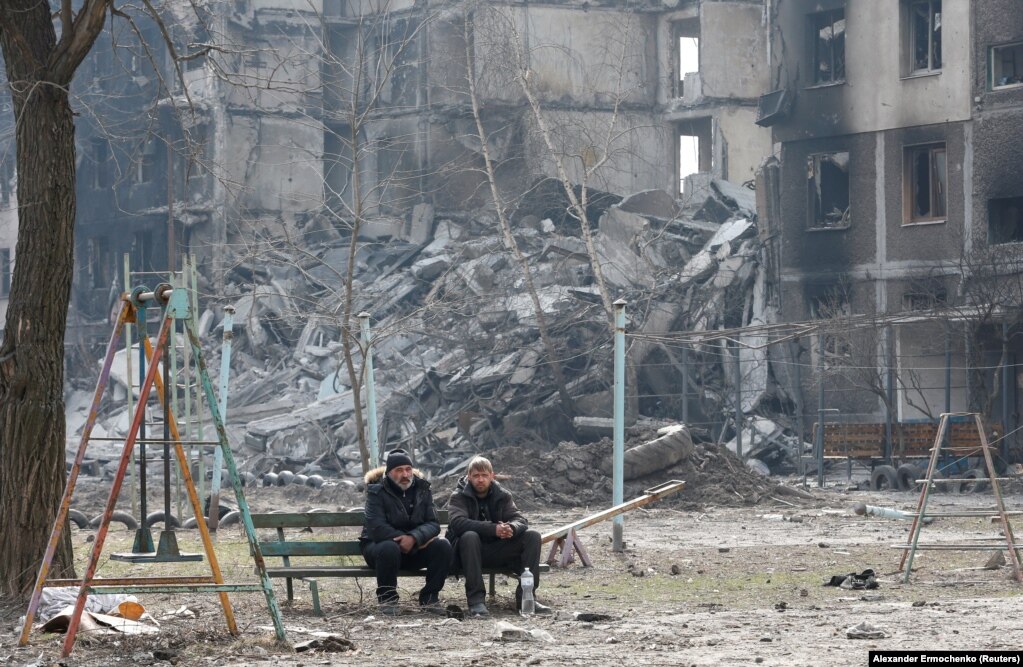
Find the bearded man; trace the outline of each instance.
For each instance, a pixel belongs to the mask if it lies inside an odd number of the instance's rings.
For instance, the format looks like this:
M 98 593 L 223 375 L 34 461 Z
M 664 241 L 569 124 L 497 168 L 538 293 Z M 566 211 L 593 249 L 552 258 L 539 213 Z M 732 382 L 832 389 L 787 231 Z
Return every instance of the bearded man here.
M 528 522 L 515 505 L 512 494 L 498 483 L 490 460 L 477 455 L 469 463 L 466 476 L 459 480 L 449 500 L 449 524 L 446 537 L 452 544 L 465 579 L 465 588 L 470 617 L 486 617 L 490 615 L 484 601 L 486 592 L 482 572 L 484 567 L 507 568 L 519 573 L 528 567 L 534 578 L 534 590 L 539 587 L 540 579 L 539 563 L 540 559 L 541 539 L 539 532 L 528 528 Z M 551 613 L 548 606 L 535 602 L 535 614 Z M 516 608 L 521 609 L 522 591 L 520 585 L 516 589 Z
M 386 465 L 366 473 L 367 494 L 365 506 L 365 523 L 360 539 L 360 550 L 368 565 L 376 571 L 377 586 L 376 593 L 381 613 L 392 616 L 399 615 L 397 582 L 398 570 L 426 569 L 425 583 L 418 596 L 420 607 L 425 611 L 442 615 L 447 613 L 438 600 L 450 567 L 452 555 L 451 545 L 445 538 L 439 537 L 440 530 L 429 482 L 413 469 L 411 457 L 401 448 L 387 453 Z

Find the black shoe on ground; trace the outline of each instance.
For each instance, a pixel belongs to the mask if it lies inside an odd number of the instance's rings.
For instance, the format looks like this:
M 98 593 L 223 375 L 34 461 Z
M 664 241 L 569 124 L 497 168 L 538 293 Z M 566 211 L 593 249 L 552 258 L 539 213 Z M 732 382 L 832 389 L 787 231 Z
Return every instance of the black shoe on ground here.
M 442 616 L 447 616 L 448 612 L 446 607 L 436 600 L 431 602 L 420 603 L 420 610 L 432 614 Z

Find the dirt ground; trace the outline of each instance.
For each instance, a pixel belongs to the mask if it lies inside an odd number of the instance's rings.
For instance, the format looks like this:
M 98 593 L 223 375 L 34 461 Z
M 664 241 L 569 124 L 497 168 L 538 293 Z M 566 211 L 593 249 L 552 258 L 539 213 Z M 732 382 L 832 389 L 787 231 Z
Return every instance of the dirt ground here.
M 394 664 L 487 666 L 510 665 L 865 665 L 869 649 L 1019 649 L 1023 644 L 1018 615 L 1023 587 L 1012 580 L 1010 567 L 985 571 L 989 551 L 928 551 L 918 553 L 910 583 L 903 584 L 898 569 L 901 551 L 890 547 L 906 540 L 909 522 L 857 516 L 850 510 L 855 502 L 913 510 L 917 494 L 856 492 L 836 477 L 825 490 L 810 489 L 813 501 L 766 492 L 752 506 L 742 493 L 700 495 L 698 488 L 685 490 L 680 497 L 625 515 L 625 553 L 612 552 L 610 523 L 587 528 L 580 534 L 594 562 L 590 569 L 576 563 L 544 575 L 537 598 L 555 608 L 555 616 L 522 619 L 512 611 L 513 581 L 499 578 L 493 619 L 461 621 L 420 614 L 410 605 L 399 618 L 380 618 L 372 603 L 372 580 L 320 580 L 325 619 L 313 616 L 307 588 L 296 582 L 296 602 L 287 604 L 283 580 L 274 582 L 292 644 L 329 632 L 351 642 L 352 651 L 295 653 L 274 643 L 264 599 L 251 593 L 232 596 L 242 636 L 229 636 L 215 596 L 149 595 L 139 600 L 158 619 L 186 605 L 199 616 L 162 620 L 160 634 L 144 638 L 109 636 L 81 639 L 70 659 L 59 659 L 61 636 L 34 633 L 28 647 L 15 647 L 22 606 L 0 606 L 0 665 L 108 665 L 117 664 L 244 665 Z M 353 507 L 361 504 L 361 495 L 352 487 L 330 487 L 317 490 L 296 487 L 251 489 L 248 498 L 255 510 Z M 921 541 L 960 541 L 998 534 L 998 528 L 983 518 L 943 518 L 924 528 Z M 232 527 L 217 537 L 221 563 L 228 581 L 252 581 L 252 569 L 240 530 Z M 569 509 L 533 502 L 529 516 L 541 531 L 575 520 L 600 507 Z M 822 586 L 831 576 L 869 569 L 877 571 L 877 590 L 853 590 Z M 932 495 L 932 509 L 989 508 L 994 501 L 990 493 L 968 495 Z M 550 636 L 512 642 L 494 636 L 498 621 Z M 845 630 L 866 620 L 884 632 L 884 639 L 850 639 Z M 113 529 L 105 553 L 130 549 L 131 534 L 121 527 Z M 443 601 L 464 606 L 462 582 L 451 579 L 442 594 Z M 157 574 L 104 560 L 99 574 Z M 77 556 L 84 559 L 92 532 L 73 530 Z M 183 550 L 198 550 L 194 532 L 178 531 Z M 414 597 L 417 581 L 402 579 L 404 600 Z M 524 480 L 511 479 L 506 485 L 524 495 L 530 493 Z M 1023 506 L 1023 493 L 1007 495 L 1010 506 Z M 102 497 L 103 485 L 97 484 L 82 497 Z M 594 620 L 579 620 L 578 613 L 601 615 Z M 730 495 L 739 496 L 731 506 L 719 502 Z

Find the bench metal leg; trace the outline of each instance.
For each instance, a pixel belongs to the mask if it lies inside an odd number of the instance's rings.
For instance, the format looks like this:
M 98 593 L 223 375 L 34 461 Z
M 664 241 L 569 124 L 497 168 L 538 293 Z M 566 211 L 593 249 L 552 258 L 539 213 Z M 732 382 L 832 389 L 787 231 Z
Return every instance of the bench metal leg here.
M 321 609 L 318 591 L 318 583 L 316 579 L 305 579 L 309 585 L 312 601 L 314 614 L 321 617 L 324 615 Z
M 489 576 L 489 597 L 492 602 L 496 597 L 495 573 L 491 573 Z
M 287 599 L 289 603 L 294 602 L 293 582 L 292 578 L 287 578 L 286 581 Z

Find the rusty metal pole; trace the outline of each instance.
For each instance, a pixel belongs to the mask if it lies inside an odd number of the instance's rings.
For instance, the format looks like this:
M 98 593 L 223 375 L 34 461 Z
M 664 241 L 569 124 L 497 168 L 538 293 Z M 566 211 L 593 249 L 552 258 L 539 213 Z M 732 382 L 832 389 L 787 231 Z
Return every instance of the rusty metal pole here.
M 625 307 L 627 303 L 624 299 L 618 299 L 614 304 L 615 329 L 614 334 L 614 416 L 613 439 L 613 506 L 622 505 L 624 497 L 623 481 L 624 471 L 624 431 L 625 409 L 624 391 L 625 377 Z M 613 551 L 620 552 L 624 549 L 623 535 L 624 521 L 622 515 L 617 515 L 613 522 Z
M 225 313 L 223 321 L 223 338 L 219 384 L 219 407 L 220 417 L 226 424 L 227 403 L 231 353 L 233 341 L 233 320 L 235 309 L 232 305 L 224 306 Z M 219 524 L 219 509 L 220 491 L 222 483 L 221 476 L 221 467 L 223 463 L 223 453 L 219 447 L 214 450 L 214 461 L 212 474 L 208 524 L 211 530 L 216 532 Z

